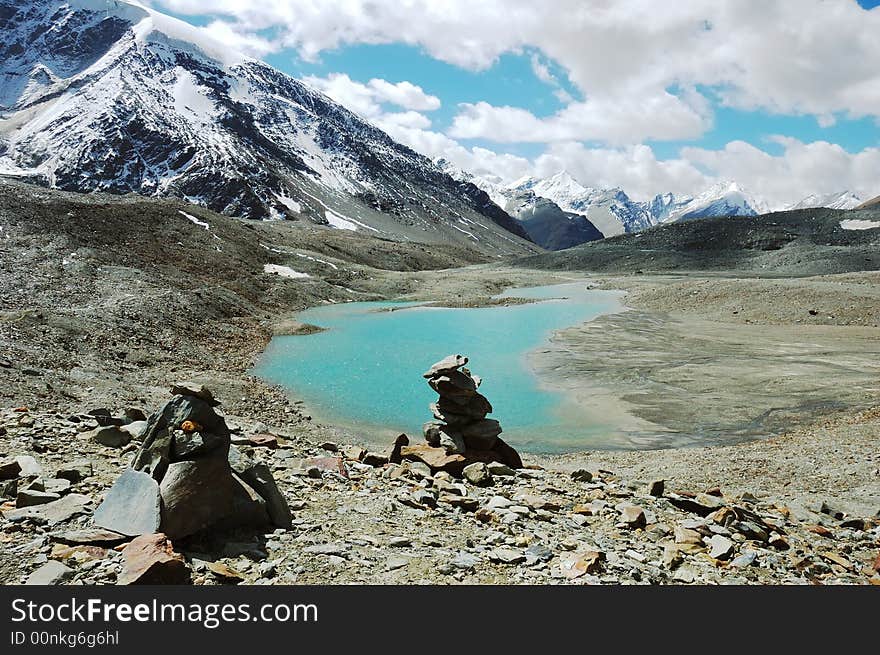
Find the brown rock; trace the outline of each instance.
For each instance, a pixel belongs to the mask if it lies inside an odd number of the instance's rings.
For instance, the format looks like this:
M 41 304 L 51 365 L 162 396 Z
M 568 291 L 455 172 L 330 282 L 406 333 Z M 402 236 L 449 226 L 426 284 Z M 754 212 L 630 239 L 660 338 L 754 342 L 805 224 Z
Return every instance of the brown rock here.
M 273 435 L 265 433 L 261 433 L 252 435 L 245 438 L 245 444 L 254 447 L 261 447 L 273 449 L 278 449 L 278 444 L 277 437 Z
M 451 506 L 460 508 L 464 511 L 471 512 L 475 512 L 479 507 L 479 501 L 475 498 L 466 497 L 450 494 L 440 494 L 437 502 L 449 504 Z
M 138 536 L 122 550 L 123 560 L 123 570 L 117 584 L 190 584 L 190 571 L 182 555 L 174 552 L 172 544 L 163 532 Z
M 244 580 L 244 577 L 238 571 L 222 562 L 215 562 L 209 561 L 205 563 L 209 571 L 216 577 L 226 582 L 236 584 Z
M 458 473 L 463 469 L 467 462 L 466 458 L 459 454 L 447 454 L 445 449 L 440 447 L 433 447 L 426 444 L 419 444 L 410 446 L 401 446 L 401 457 L 405 460 L 409 460 L 420 461 L 428 465 L 433 471 L 442 470 Z
M 348 478 L 348 473 L 343 462 L 343 458 L 332 456 L 326 457 L 316 457 L 303 460 L 301 468 L 306 470 L 313 467 L 317 468 L 322 471 L 333 472 Z
M 389 456 L 389 462 L 397 464 L 401 463 L 403 459 L 402 456 L 401 449 L 409 444 L 409 439 L 406 434 L 400 434 L 395 440 Z
M 627 505 L 621 509 L 621 521 L 629 527 L 632 528 L 644 528 L 646 524 L 646 518 L 643 508 L 633 505 Z
M 560 570 L 563 576 L 569 579 L 576 579 L 588 573 L 594 573 L 600 570 L 602 561 L 604 560 L 604 553 L 597 551 L 586 551 L 584 552 L 567 554 L 562 556 L 559 563 Z
M 341 452 L 345 459 L 359 461 L 363 458 L 366 453 L 365 449 L 359 446 L 349 445 L 342 448 Z

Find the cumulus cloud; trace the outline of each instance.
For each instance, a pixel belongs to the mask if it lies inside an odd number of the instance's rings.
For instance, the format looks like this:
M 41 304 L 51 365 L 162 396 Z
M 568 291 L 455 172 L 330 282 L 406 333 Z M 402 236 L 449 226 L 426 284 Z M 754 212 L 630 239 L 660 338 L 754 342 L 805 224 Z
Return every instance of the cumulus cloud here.
M 741 108 L 761 108 L 776 112 L 814 115 L 826 122 L 835 112 L 853 116 L 880 116 L 880 10 L 865 11 L 853 0 L 697 0 L 664 4 L 661 11 L 653 0 L 557 0 L 539 3 L 529 0 L 467 0 L 384 2 L 369 0 L 342 0 L 333 3 L 310 0 L 276 0 L 270 3 L 245 3 L 232 0 L 153 0 L 157 4 L 180 13 L 224 16 L 234 24 L 235 34 L 256 34 L 271 27 L 276 35 L 273 47 L 293 47 L 304 57 L 314 59 L 322 52 L 348 44 L 404 43 L 420 47 L 437 59 L 475 70 L 487 69 L 501 54 L 533 49 L 559 64 L 584 97 L 600 102 L 634 96 L 650 102 L 675 87 L 713 87 L 723 102 Z

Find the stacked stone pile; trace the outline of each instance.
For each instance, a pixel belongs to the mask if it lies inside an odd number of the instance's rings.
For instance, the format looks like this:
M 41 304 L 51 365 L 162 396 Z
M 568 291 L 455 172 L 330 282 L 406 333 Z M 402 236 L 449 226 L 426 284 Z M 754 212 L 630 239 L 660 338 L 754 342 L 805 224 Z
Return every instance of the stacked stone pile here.
M 193 385 L 176 385 L 171 389 L 172 399 L 148 419 L 143 442 L 131 464 L 116 481 L 94 514 L 94 525 L 129 536 L 163 533 L 172 539 L 186 537 L 208 529 L 291 527 L 290 511 L 267 466 L 253 462 L 231 445 L 230 432 L 223 417 L 215 411 L 218 402 L 205 387 Z
M 468 362 L 468 357 L 456 354 L 438 361 L 423 374 L 431 388 L 439 394 L 438 400 L 429 406 L 435 420 L 424 424 L 423 431 L 426 444 L 403 446 L 400 451 L 402 458 L 421 461 L 427 464 L 434 470 L 445 470 L 458 475 L 467 466 L 474 463 L 498 462 L 513 468 L 522 468 L 522 462 L 517 452 L 498 437 L 502 431 L 499 421 L 487 417 L 493 410 L 491 403 L 478 390 L 482 378 L 471 373 L 465 366 Z

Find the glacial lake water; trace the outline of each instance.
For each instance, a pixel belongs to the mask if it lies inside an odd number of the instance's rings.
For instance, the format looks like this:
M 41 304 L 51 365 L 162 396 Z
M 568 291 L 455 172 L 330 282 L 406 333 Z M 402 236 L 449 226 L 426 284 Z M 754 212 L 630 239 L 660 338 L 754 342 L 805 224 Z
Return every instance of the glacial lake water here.
M 262 378 L 285 387 L 298 399 L 302 399 L 316 420 L 348 429 L 367 442 L 386 445 L 401 431 L 420 443 L 422 423 L 433 419 L 427 405 L 437 399 L 421 374 L 433 363 L 452 352 L 469 356 L 469 368 L 484 379 L 480 389 L 493 405 L 491 417 L 500 420 L 504 431 L 501 437 L 516 447 L 532 452 L 564 452 L 592 447 L 613 429 L 580 401 L 534 372 L 529 362 L 535 351 L 548 345 L 553 332 L 620 309 L 620 293 L 587 289 L 586 282 L 508 290 L 503 296 L 536 299 L 535 303 L 477 308 L 443 308 L 396 302 L 358 302 L 324 305 L 299 312 L 297 320 L 323 327 L 326 331 L 305 335 L 274 337 L 253 371 Z

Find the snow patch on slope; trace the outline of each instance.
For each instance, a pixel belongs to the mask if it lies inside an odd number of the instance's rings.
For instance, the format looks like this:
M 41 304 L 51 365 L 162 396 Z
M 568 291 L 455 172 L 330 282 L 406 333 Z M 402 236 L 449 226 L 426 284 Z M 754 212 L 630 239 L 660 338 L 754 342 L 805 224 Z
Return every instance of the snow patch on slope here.
M 305 273 L 299 272 L 287 266 L 271 264 L 264 264 L 264 272 L 268 274 L 275 274 L 285 278 L 294 279 L 299 279 L 310 278 L 311 276 Z

